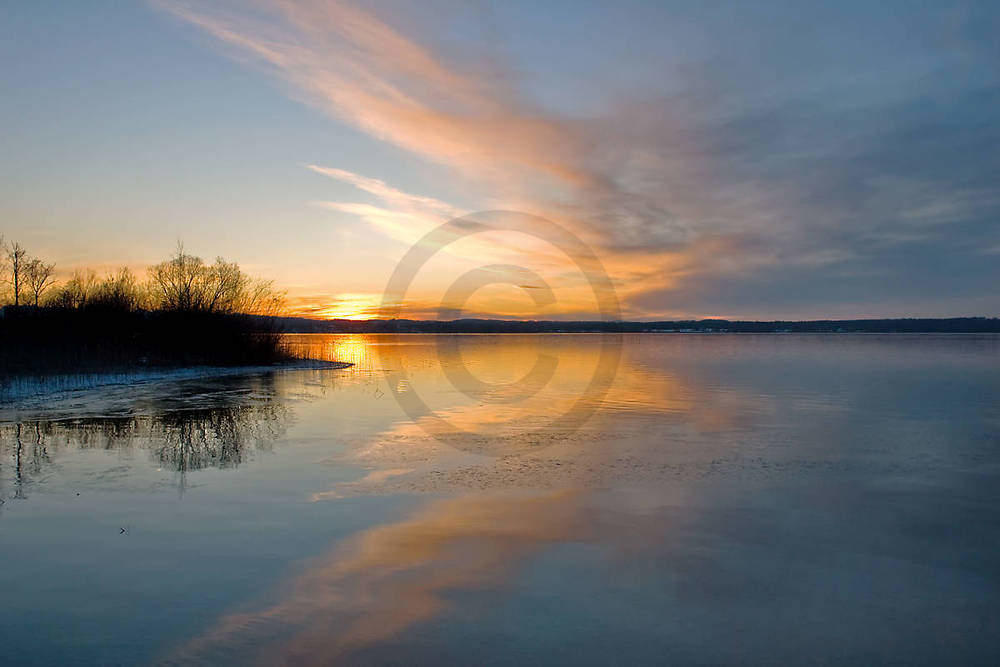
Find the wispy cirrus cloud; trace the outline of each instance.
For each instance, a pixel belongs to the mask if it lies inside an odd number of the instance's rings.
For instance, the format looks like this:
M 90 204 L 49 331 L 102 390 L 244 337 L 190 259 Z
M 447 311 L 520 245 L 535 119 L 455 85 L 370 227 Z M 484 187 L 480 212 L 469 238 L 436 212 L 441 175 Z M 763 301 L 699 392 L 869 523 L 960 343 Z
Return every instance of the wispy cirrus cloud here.
M 489 204 L 541 214 L 569 227 L 596 248 L 621 289 L 630 316 L 708 312 L 741 315 L 822 315 L 825 307 L 895 307 L 899 313 L 934 307 L 957 294 L 973 296 L 998 273 L 975 248 L 997 244 L 995 221 L 1000 213 L 999 158 L 981 149 L 1000 140 L 994 117 L 1000 110 L 1000 77 L 988 35 L 976 26 L 997 24 L 996 12 L 980 4 L 915 12 L 885 7 L 874 13 L 852 5 L 810 7 L 814 22 L 794 23 L 799 7 L 735 6 L 724 12 L 666 6 L 655 14 L 656 44 L 685 39 L 692 26 L 711 36 L 709 48 L 699 56 L 674 58 L 663 69 L 639 62 L 621 63 L 622 71 L 636 69 L 646 77 L 645 91 L 630 98 L 609 99 L 600 112 L 570 115 L 534 101 L 517 69 L 481 45 L 463 47 L 407 17 L 401 8 L 336 2 L 271 0 L 255 3 L 162 1 L 164 8 L 277 75 L 297 96 L 376 138 L 453 169 L 460 178 L 479 181 L 494 194 Z M 362 218 L 397 240 L 411 240 L 417 231 L 457 212 L 449 204 L 343 169 L 311 165 L 311 170 L 350 184 L 379 199 L 381 203 L 325 202 L 320 205 Z M 600 47 L 567 43 L 567 50 Z
M 341 169 L 311 165 L 307 165 L 310 170 L 356 187 L 375 196 L 396 207 L 406 209 L 413 209 L 435 213 L 448 218 L 456 217 L 462 214 L 461 210 L 447 203 L 431 197 L 411 194 L 390 186 L 380 179 L 367 177 Z
M 298 93 L 338 118 L 430 159 L 480 171 L 503 172 L 508 164 L 526 165 L 569 181 L 586 181 L 593 177 L 570 166 L 575 142 L 558 122 L 524 106 L 498 76 L 447 61 L 368 10 L 343 2 L 289 2 L 278 0 L 262 4 L 259 14 L 250 13 L 242 3 L 187 3 L 164 1 L 162 7 L 257 60 L 294 85 Z

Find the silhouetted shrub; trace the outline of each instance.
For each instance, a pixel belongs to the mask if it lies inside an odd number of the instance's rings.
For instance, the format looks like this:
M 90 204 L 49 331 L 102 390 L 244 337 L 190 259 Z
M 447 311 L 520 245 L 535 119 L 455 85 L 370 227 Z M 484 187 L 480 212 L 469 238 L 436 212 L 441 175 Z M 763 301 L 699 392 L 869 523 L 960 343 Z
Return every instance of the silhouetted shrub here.
M 203 365 L 223 366 L 274 363 L 290 358 L 283 348 L 280 335 L 263 320 L 236 314 L 174 311 L 138 311 L 117 307 L 114 301 L 97 301 L 85 308 L 50 308 L 6 307 L 0 323 L 0 374 L 97 371 L 152 367 Z

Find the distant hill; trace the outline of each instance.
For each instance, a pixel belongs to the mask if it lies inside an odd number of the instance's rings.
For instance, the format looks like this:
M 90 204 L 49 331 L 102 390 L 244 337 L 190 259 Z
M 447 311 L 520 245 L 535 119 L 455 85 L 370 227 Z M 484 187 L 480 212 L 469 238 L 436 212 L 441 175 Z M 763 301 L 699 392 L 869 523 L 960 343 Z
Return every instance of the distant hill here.
M 734 321 L 718 319 L 644 322 L 634 321 L 609 322 L 597 321 L 526 321 L 479 319 L 463 319 L 448 321 L 406 320 L 321 320 L 292 317 L 260 318 L 261 322 L 287 333 L 528 333 L 561 332 L 571 333 L 600 332 L 725 333 L 1000 333 L 1000 318 L 972 317 L 933 319 L 929 318 L 785 321 Z

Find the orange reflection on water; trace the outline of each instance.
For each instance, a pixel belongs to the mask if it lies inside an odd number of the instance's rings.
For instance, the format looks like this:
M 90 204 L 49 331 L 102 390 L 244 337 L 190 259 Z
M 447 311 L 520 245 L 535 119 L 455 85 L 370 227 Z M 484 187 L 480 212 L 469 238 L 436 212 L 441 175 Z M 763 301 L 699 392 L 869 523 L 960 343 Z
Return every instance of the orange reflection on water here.
M 694 380 L 670 360 L 626 352 L 600 411 L 578 431 L 550 432 L 543 427 L 553 416 L 571 408 L 598 365 L 600 336 L 543 336 L 466 338 L 461 348 L 435 345 L 433 335 L 396 339 L 404 350 L 408 387 L 425 395 L 436 413 L 471 435 L 459 449 L 439 442 L 425 422 L 404 417 L 348 455 L 349 462 L 363 464 L 371 471 L 357 481 L 312 494 L 312 501 L 334 500 L 350 494 L 408 490 L 407 480 L 422 479 L 422 490 L 455 492 L 479 489 L 486 491 L 431 503 L 409 519 L 367 530 L 321 559 L 296 578 L 279 601 L 256 612 L 229 615 L 175 656 L 180 663 L 206 656 L 254 654 L 265 664 L 323 664 L 343 662 L 449 610 L 449 593 L 502 585 L 526 558 L 551 544 L 588 538 L 598 529 L 592 512 L 580 511 L 591 490 L 636 474 L 669 474 L 678 469 L 677 452 L 650 427 L 650 415 L 659 426 L 675 424 L 697 431 L 714 432 L 738 421 L 750 399 L 730 389 L 721 393 Z M 320 336 L 304 341 L 320 352 L 387 374 L 373 348 L 394 343 L 391 336 Z M 535 394 L 518 401 L 504 402 L 537 354 L 552 354 L 559 362 L 550 382 Z M 496 385 L 484 394 L 452 383 L 441 366 L 461 363 L 477 378 Z M 648 478 L 658 482 L 649 493 L 653 497 L 663 490 L 662 478 Z
M 671 359 L 643 356 L 627 345 L 614 379 L 591 418 L 582 424 L 552 426 L 560 416 L 579 408 L 578 402 L 600 361 L 600 336 L 553 335 L 501 337 L 466 337 L 460 348 L 410 342 L 399 353 L 408 365 L 407 389 L 424 395 L 434 414 L 414 419 L 403 416 L 396 424 L 349 452 L 347 459 L 376 471 L 371 475 L 314 495 L 314 501 L 364 493 L 549 487 L 581 483 L 573 475 L 599 476 L 609 460 L 635 455 L 655 465 L 674 465 L 679 453 L 670 428 L 693 433 L 718 433 L 742 425 L 767 409 L 763 398 L 746 395 L 731 387 L 707 387 Z M 549 355 L 558 361 L 554 374 L 542 389 L 523 398 L 517 395 L 522 388 L 517 382 L 538 355 Z M 495 383 L 495 389 L 484 392 L 454 382 L 441 368 L 450 364 L 464 366 L 477 378 Z M 441 422 L 466 435 L 440 438 Z
M 346 362 L 353 364 L 355 371 L 373 371 L 376 366 L 376 360 L 373 354 L 373 339 L 377 336 L 358 334 L 341 335 L 319 334 L 285 334 L 282 339 L 295 356 L 304 358 Z
M 376 644 L 443 612 L 450 606 L 446 596 L 451 591 L 481 588 L 502 583 L 523 559 L 545 545 L 574 538 L 587 533 L 587 523 L 578 510 L 578 491 L 560 491 L 537 495 L 491 495 L 436 501 L 406 521 L 372 528 L 311 566 L 291 584 L 289 593 L 280 601 L 257 612 L 236 614 L 224 617 L 207 633 L 186 646 L 168 661 L 183 663 L 245 651 L 258 657 L 261 664 L 323 665 L 345 660 L 350 653 Z

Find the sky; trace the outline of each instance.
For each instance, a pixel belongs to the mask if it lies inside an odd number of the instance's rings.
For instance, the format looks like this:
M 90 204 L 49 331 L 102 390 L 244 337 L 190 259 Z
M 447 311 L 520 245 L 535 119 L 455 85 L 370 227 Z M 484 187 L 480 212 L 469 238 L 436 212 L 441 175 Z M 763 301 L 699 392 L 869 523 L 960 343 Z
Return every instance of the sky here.
M 207 260 L 222 255 L 287 290 L 290 312 L 316 317 L 376 317 L 390 276 L 423 236 L 456 217 L 492 210 L 516 211 L 552 222 L 591 249 L 613 284 L 624 319 L 700 317 L 747 319 L 1000 315 L 1000 4 L 993 2 L 842 1 L 484 2 L 348 2 L 309 0 L 7 2 L 0 29 L 0 233 L 57 265 L 63 279 L 77 267 L 142 269 L 170 254 L 178 241 Z M 550 240 L 514 229 L 469 236 L 434 253 L 397 305 L 404 316 L 433 319 L 443 313 L 494 317 L 587 319 L 599 316 L 597 299 L 580 264 Z M 448 302 L 457 284 L 478 270 L 496 277 L 457 304 Z

